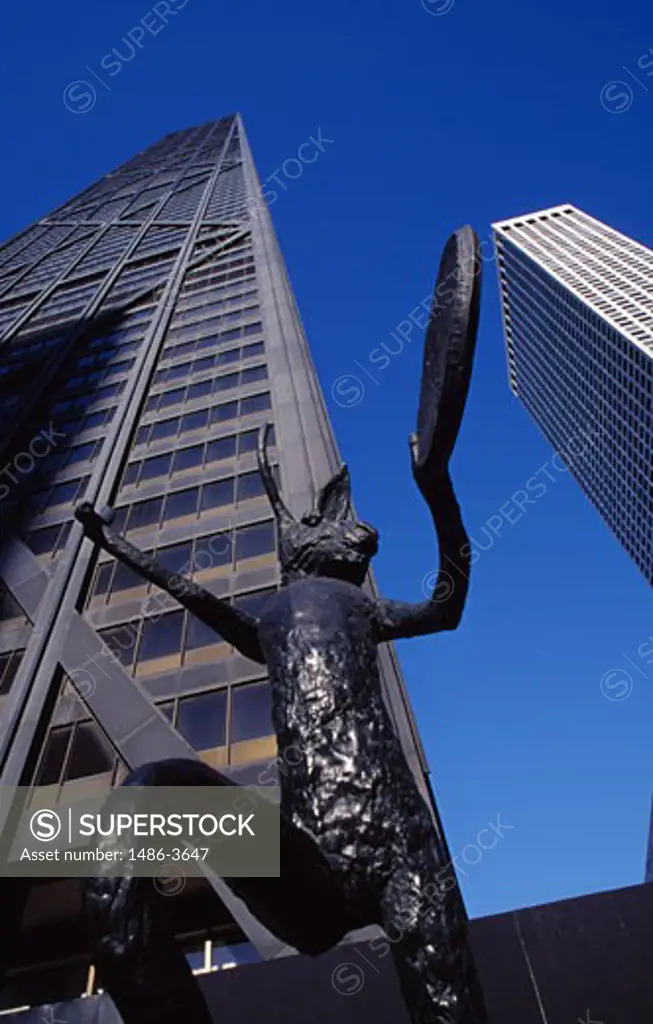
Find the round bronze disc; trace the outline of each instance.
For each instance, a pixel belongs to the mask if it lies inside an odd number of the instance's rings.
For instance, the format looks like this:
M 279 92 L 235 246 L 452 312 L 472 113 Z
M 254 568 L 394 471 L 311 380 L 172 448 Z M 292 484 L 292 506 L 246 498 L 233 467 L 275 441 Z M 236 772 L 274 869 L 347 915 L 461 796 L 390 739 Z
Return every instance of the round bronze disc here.
M 432 309 L 425 341 L 416 441 L 416 470 L 421 478 L 433 477 L 446 468 L 458 434 L 470 382 L 480 302 L 481 267 L 478 238 L 470 227 L 466 226 L 453 233 L 444 247 L 434 293 Z

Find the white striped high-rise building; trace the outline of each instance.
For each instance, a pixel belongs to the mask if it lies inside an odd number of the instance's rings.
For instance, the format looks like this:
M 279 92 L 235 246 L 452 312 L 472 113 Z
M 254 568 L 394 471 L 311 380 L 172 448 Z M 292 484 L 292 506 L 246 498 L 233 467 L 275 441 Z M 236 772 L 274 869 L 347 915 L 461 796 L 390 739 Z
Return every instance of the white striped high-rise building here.
M 494 223 L 500 288 L 511 390 L 520 398 L 555 449 L 563 454 L 573 475 L 649 582 L 653 582 L 653 277 L 653 251 L 572 206 L 564 205 Z

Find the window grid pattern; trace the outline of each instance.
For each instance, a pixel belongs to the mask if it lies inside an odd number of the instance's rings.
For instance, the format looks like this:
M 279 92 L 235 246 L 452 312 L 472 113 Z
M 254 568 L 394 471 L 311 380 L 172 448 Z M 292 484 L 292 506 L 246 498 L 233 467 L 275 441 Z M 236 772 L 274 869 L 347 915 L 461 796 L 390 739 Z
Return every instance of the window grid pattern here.
M 121 256 L 135 236 L 135 229 L 131 227 L 113 227 L 104 232 L 88 254 L 81 259 L 72 272 L 71 277 L 78 277 L 90 272 L 96 272 L 102 268 L 111 268 Z
M 276 545 L 269 507 L 254 460 L 259 425 L 272 417 L 267 365 L 251 237 L 210 221 L 244 219 L 246 192 L 236 136 L 219 175 L 150 382 L 116 497 L 116 526 L 146 547 L 159 543 L 158 556 L 183 572 L 182 555 L 198 581 L 263 571 L 263 579 L 276 580 Z M 159 213 L 123 266 L 102 304 L 102 312 L 140 297 L 142 308 L 130 310 L 117 327 L 82 341 L 61 371 L 62 385 L 47 411 L 66 436 L 28 485 L 21 535 L 40 560 L 56 559 L 64 547 L 73 522 L 74 505 L 81 500 L 142 346 L 143 339 L 231 125 L 228 119 L 215 131 L 212 124 L 167 138 L 54 213 L 46 229 L 10 244 L 23 257 L 17 294 L 10 289 L 0 307 L 9 327 L 56 276 L 61 280 L 8 347 L 7 373 L 28 372 L 33 361 L 63 342 L 67 332 L 42 338 L 43 329 L 76 319 L 134 240 L 136 228 L 160 203 Z M 216 657 L 233 657 L 234 650 L 171 600 L 171 610 L 160 616 L 161 593 L 106 557 L 96 565 L 84 615 L 93 617 L 104 606 L 112 623 L 123 605 L 132 617 L 127 624 L 97 626 L 110 650 L 134 675 L 160 674 L 176 663 L 178 673 Z M 260 680 L 178 697 L 168 707 L 175 725 L 199 751 L 211 749 L 214 763 L 241 762 L 274 754 L 267 681 Z M 40 767 L 41 784 L 60 785 L 100 773 L 113 785 L 121 779 L 121 764 L 91 719 L 50 728 L 49 768 Z M 254 612 L 272 588 L 243 592 L 241 582 L 230 599 Z M 222 727 L 218 721 L 209 742 L 206 726 L 212 715 L 191 710 L 205 701 L 224 707 Z M 120 630 L 129 627 L 133 641 L 132 657 L 120 648 Z M 223 529 L 233 508 L 239 525 Z M 184 540 L 169 541 L 168 522 Z M 133 599 L 141 600 L 141 615 L 133 619 Z M 211 534 L 211 515 L 219 515 Z M 274 462 L 274 434 L 269 441 Z M 151 301 L 141 297 L 153 288 Z
M 253 418 L 259 424 L 271 407 L 267 383 L 267 370 L 250 236 L 246 235 L 235 244 L 219 250 L 186 272 L 135 432 L 118 499 L 116 522 L 125 531 L 162 529 L 169 523 L 199 521 L 232 508 L 255 510 L 265 495 L 250 454 L 255 448 L 256 429 L 233 430 L 238 425 L 249 426 Z M 216 241 L 214 231 L 200 239 L 198 245 Z M 152 454 L 142 452 L 145 444 L 156 447 Z M 133 500 L 143 490 L 145 500 Z M 247 459 L 240 469 L 240 457 Z
M 113 419 L 154 310 L 153 305 L 135 310 L 113 330 L 90 336 L 67 359 L 60 378 L 65 382 L 55 400 L 42 410 L 44 427 L 52 422 L 57 432 L 57 442 L 45 458 L 41 458 L 28 478 L 21 517 L 23 535 L 28 545 L 38 555 L 59 556 L 71 524 L 75 504 L 82 500 L 95 460 L 101 452 L 106 429 Z
M 172 455 L 162 455 L 151 461 L 162 462 L 149 471 L 160 475 L 153 488 L 148 488 L 148 493 L 160 492 L 141 501 L 133 501 L 129 504 L 123 503 L 127 495 L 127 487 L 123 488 L 116 511 L 115 523 L 116 528 L 127 533 L 140 530 L 157 530 L 176 521 L 188 522 L 207 519 L 216 514 L 224 515 L 230 509 L 257 509 L 264 498 L 265 493 L 258 469 L 245 470 L 225 476 L 205 471 L 195 473 L 203 482 L 189 487 L 191 481 L 187 479 L 182 481 L 174 471 L 174 460 Z M 52 507 L 55 502 L 60 504 L 72 490 L 74 482 L 70 482 L 63 493 L 55 488 L 54 493 L 45 499 L 50 502 L 45 507 Z M 138 471 L 142 475 L 144 469 L 140 466 Z M 78 486 L 82 487 L 83 481 L 78 481 Z M 80 496 L 73 500 L 82 500 Z
M 252 681 L 224 687 L 211 689 L 158 702 L 160 710 L 191 745 L 210 763 L 217 765 L 236 764 L 273 757 L 276 752 L 276 738 L 273 733 L 269 684 L 264 677 Z M 54 803 L 78 783 L 91 777 L 100 778 L 109 786 L 119 784 L 128 772 L 126 766 L 92 718 L 82 718 L 74 722 L 53 726 L 44 745 L 32 783 L 37 787 L 57 787 L 60 792 L 49 794 Z M 65 680 L 62 695 L 64 701 L 75 692 L 71 682 Z
M 136 236 L 137 226 L 101 228 L 90 223 L 104 224 L 122 212 L 142 220 L 153 215 L 159 205 L 169 206 L 165 195 L 183 197 L 186 210 L 194 214 L 213 166 L 193 164 L 193 157 L 197 155 L 197 145 L 220 135 L 223 143 L 231 122 L 224 121 L 221 131 L 211 126 L 185 133 L 185 149 L 189 159 L 177 171 L 152 167 L 150 173 L 121 168 L 54 214 L 87 222 L 79 226 L 54 224 L 34 239 L 34 265 L 25 264 L 9 288 L 4 301 L 0 298 L 0 337 L 14 328 L 19 318 L 31 312 L 18 337 L 5 348 L 4 354 L 23 342 L 26 335 L 42 334 L 52 326 L 64 327 L 66 335 L 83 316 L 110 272 Z M 172 267 L 188 229 L 163 227 L 150 228 L 122 270 L 102 304 L 102 313 L 135 300 L 154 286 L 163 283 Z M 0 377 L 0 388 L 5 384 L 6 394 L 0 393 L 0 414 L 12 418 L 19 407 L 22 395 L 31 385 L 28 372 L 20 381 L 16 369 L 6 369 L 6 359 Z M 116 193 L 121 193 L 121 201 L 116 203 Z M 15 250 L 15 243 L 10 243 L 10 251 Z M 22 249 L 29 250 L 28 240 Z
M 29 295 L 33 297 L 48 286 L 71 266 L 88 246 L 96 232 L 94 228 L 78 228 L 65 242 L 54 251 L 42 259 L 12 288 L 11 293 L 13 297 L 20 295 Z
M 165 438 L 157 444 L 155 439 L 156 454 L 149 454 L 152 426 L 140 426 L 133 451 L 147 452 L 143 457 L 130 459 L 123 476 L 121 490 L 136 487 L 158 477 L 178 477 L 192 473 L 205 474 L 214 464 L 251 456 L 256 452 L 259 429 L 247 430 L 241 433 L 220 434 L 214 438 L 204 441 L 204 432 L 193 441 L 178 444 L 176 434 L 171 441 Z M 274 444 L 273 431 L 268 443 L 271 449 Z
M 155 555 L 168 569 L 191 579 L 201 580 L 245 569 L 253 564 L 268 560 L 275 555 L 275 528 L 272 520 L 265 518 L 247 525 L 200 535 L 193 534 L 187 539 L 171 543 L 163 543 L 147 553 Z M 152 593 L 160 594 L 159 589 L 109 556 L 98 563 L 88 599 L 89 606 L 95 609 L 104 604 L 118 605 L 134 596 L 143 598 Z M 12 614 L 20 615 L 20 609 L 12 608 Z M 170 598 L 169 604 L 175 604 Z
M 228 219 L 242 220 L 245 216 L 247 211 L 246 202 L 246 189 L 243 172 L 242 164 L 238 164 L 224 171 L 219 177 L 215 185 L 207 210 L 207 219 L 223 220 Z
M 635 242 L 623 246 L 621 235 L 566 207 L 496 225 L 498 266 L 511 386 L 556 449 L 563 453 L 573 475 L 649 582 L 653 582 L 653 480 L 650 469 L 653 464 L 653 350 L 617 319 L 634 296 L 625 292 L 641 288 L 639 280 L 631 287 L 633 276 L 647 271 L 653 283 L 653 255 Z M 602 272 L 619 244 L 621 262 L 631 261 L 636 270 L 618 269 L 624 280 L 621 295 L 610 300 L 619 313 L 605 311 L 594 269 L 584 275 L 579 256 L 563 229 L 581 219 L 592 224 L 591 244 L 603 245 L 601 231 L 609 243 L 602 260 Z M 653 299 L 650 292 L 637 323 L 646 324 Z M 574 286 L 579 277 L 591 283 L 582 289 Z M 567 257 L 572 270 L 559 266 Z M 549 229 L 549 217 L 557 223 Z M 588 287 L 594 291 L 588 301 Z
M 38 225 L 29 229 L 12 242 L 3 247 L 0 251 L 0 268 L 4 268 L 10 264 L 12 268 L 17 269 L 28 265 L 41 256 L 51 251 L 74 230 L 71 226 L 54 226 Z
M 632 339 L 637 346 L 653 354 L 653 252 L 572 206 L 554 208 L 528 216 L 498 223 L 494 227 L 498 239 L 508 239 L 523 252 L 529 255 L 624 335 Z

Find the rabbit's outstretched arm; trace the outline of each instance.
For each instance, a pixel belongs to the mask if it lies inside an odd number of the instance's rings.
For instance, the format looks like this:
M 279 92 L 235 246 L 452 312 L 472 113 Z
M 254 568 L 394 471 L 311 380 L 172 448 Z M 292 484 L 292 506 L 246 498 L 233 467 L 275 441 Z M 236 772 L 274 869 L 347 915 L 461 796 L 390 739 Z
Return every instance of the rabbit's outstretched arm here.
M 448 470 L 446 470 L 431 484 L 418 483 L 431 512 L 438 537 L 439 555 L 439 566 L 430 599 L 419 603 L 411 603 L 380 599 L 377 604 L 378 637 L 380 642 L 456 629 L 460 622 L 468 591 L 470 567 L 470 545 Z
M 120 561 L 174 597 L 181 605 L 211 628 L 246 657 L 261 664 L 265 662 L 258 639 L 258 622 L 254 617 L 221 600 L 209 591 L 184 576 L 169 570 L 150 555 L 144 553 L 110 528 L 110 519 L 96 512 L 91 503 L 82 503 L 76 509 L 75 516 L 82 523 L 86 536 Z

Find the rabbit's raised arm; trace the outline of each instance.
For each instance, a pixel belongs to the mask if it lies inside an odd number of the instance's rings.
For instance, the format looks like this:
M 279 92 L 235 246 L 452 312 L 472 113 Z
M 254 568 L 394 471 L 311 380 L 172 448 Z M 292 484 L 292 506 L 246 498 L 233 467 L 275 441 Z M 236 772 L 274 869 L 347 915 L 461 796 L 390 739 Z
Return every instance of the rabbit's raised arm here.
M 377 603 L 379 641 L 385 641 L 456 629 L 461 619 L 469 586 L 470 562 L 470 546 L 448 470 L 428 488 L 419 486 L 432 514 L 438 539 L 439 565 L 430 599 L 417 603 L 410 603 L 380 599 Z
M 438 537 L 439 567 L 430 599 L 416 605 L 384 600 L 378 603 L 379 638 L 386 640 L 455 629 L 460 622 L 469 587 L 470 547 L 449 473 L 449 463 L 461 425 L 471 376 L 479 313 L 481 269 L 480 244 L 472 228 L 464 227 L 451 236 L 444 249 L 434 293 L 431 313 L 425 340 L 417 432 L 410 440 L 413 476 L 430 510 Z
M 82 523 L 86 536 L 120 561 L 171 595 L 184 607 L 235 647 L 242 655 L 262 664 L 264 660 L 258 638 L 258 623 L 256 619 L 217 597 L 185 576 L 171 571 L 152 556 L 140 550 L 110 528 L 110 518 L 97 512 L 90 503 L 85 502 L 76 507 L 75 516 Z

